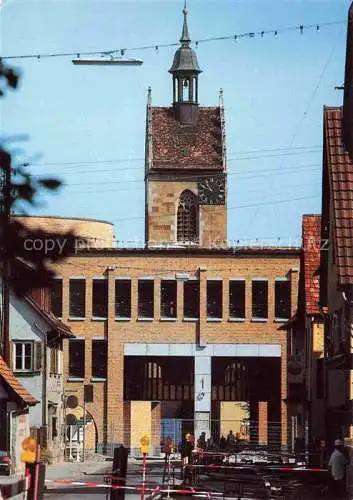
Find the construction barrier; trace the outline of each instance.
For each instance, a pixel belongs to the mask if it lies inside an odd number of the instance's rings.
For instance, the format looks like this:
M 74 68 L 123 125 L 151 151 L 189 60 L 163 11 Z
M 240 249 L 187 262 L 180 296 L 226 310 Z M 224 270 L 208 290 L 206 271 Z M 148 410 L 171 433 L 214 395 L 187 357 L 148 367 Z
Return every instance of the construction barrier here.
M 18 479 L 10 483 L 4 484 L 0 484 L 0 500 L 12 498 L 16 499 L 20 499 L 25 498 L 29 489 L 30 483 L 30 476 L 25 476 L 24 478 Z

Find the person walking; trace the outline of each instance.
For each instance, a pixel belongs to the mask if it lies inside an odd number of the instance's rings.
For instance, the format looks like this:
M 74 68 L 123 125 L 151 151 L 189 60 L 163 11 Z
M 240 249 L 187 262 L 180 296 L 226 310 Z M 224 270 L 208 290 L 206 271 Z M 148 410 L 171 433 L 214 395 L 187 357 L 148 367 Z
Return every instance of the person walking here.
M 202 432 L 199 437 L 197 443 L 197 449 L 198 447 L 201 451 L 205 451 L 206 449 L 206 433 L 204 432 Z
M 332 499 L 346 499 L 346 467 L 348 463 L 345 452 L 344 444 L 341 439 L 336 439 L 334 442 L 334 450 L 331 455 L 329 460 L 328 467 L 331 481 L 330 482 L 329 488 L 331 496 L 329 497 Z
M 235 437 L 232 430 L 230 430 L 228 435 L 227 438 L 227 447 L 228 451 L 232 451 L 235 447 L 236 441 L 235 442 Z

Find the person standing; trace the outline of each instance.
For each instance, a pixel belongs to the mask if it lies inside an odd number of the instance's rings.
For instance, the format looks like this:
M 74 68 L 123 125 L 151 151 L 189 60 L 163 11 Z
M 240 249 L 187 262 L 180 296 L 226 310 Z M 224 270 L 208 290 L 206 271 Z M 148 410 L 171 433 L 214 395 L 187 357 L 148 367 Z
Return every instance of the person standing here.
M 331 455 L 329 460 L 328 467 L 331 479 L 330 488 L 332 496 L 332 500 L 335 499 L 346 499 L 346 467 L 348 463 L 346 458 L 344 444 L 341 439 L 336 439 L 334 442 L 334 450 Z

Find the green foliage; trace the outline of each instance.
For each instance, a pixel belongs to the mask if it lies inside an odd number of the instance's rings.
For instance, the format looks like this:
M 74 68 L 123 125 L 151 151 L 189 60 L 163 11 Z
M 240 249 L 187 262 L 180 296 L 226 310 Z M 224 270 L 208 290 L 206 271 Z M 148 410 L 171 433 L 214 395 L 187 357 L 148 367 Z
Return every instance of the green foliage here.
M 40 453 L 40 459 L 43 463 L 47 464 L 51 464 L 53 460 L 52 452 L 49 450 L 45 448 L 41 448 Z

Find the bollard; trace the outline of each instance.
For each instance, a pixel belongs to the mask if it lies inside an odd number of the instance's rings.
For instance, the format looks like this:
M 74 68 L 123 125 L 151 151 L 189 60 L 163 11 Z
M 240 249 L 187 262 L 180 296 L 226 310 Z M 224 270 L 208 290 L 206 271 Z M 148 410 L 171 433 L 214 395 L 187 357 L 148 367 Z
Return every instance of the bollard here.
M 128 450 L 123 445 L 119 445 L 121 446 L 114 449 L 114 454 L 112 471 L 111 486 L 125 486 L 126 482 L 127 469 L 128 459 Z M 110 495 L 110 500 L 124 500 L 125 496 L 125 489 L 116 488 L 111 488 Z M 118 477 L 115 480 L 114 476 Z
M 29 471 L 30 477 L 30 483 L 27 495 L 27 500 L 44 500 L 45 484 L 45 464 L 41 462 L 36 462 L 34 463 L 30 463 L 26 464 L 26 475 Z

